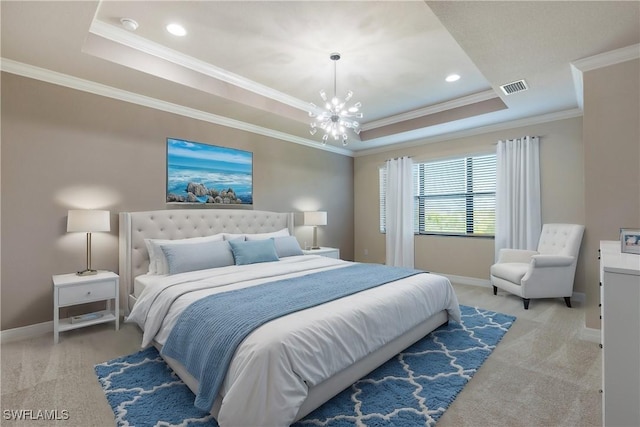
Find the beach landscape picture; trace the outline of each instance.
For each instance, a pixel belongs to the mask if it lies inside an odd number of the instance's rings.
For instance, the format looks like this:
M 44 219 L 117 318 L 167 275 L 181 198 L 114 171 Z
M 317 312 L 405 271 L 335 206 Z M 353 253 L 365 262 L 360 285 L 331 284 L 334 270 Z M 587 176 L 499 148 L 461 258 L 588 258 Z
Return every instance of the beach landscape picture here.
M 167 180 L 166 199 L 167 203 L 227 204 L 240 204 L 249 205 L 253 204 L 252 190 L 253 154 L 247 151 L 172 138 L 167 138 Z

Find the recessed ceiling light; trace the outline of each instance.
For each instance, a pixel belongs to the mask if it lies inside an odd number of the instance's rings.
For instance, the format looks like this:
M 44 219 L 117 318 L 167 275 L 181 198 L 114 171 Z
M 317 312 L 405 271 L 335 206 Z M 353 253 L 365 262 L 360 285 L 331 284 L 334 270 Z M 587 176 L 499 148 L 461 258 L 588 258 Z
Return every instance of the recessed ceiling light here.
M 454 74 L 450 74 L 452 75 L 447 76 L 445 80 L 448 82 L 454 82 L 460 79 L 460 75 Z
M 135 31 L 138 27 L 138 23 L 134 20 L 130 18 L 122 18 L 120 21 L 122 26 L 127 30 L 131 31 Z
M 173 23 L 166 26 L 167 31 L 172 34 L 176 36 L 184 36 L 188 33 L 187 32 L 184 27 L 178 24 Z

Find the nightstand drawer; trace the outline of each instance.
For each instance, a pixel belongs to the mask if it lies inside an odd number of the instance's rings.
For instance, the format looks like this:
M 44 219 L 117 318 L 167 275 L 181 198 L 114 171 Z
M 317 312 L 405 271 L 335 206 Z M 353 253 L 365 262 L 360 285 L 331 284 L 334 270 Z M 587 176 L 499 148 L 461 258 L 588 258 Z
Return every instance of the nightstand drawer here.
M 318 255 L 330 258 L 340 259 L 340 252 L 338 248 L 322 247 L 318 249 L 311 249 L 302 251 L 304 255 Z
M 116 288 L 114 280 L 103 280 L 89 283 L 62 287 L 58 289 L 58 302 L 59 306 L 78 304 L 85 302 L 97 301 L 114 298 L 116 297 Z

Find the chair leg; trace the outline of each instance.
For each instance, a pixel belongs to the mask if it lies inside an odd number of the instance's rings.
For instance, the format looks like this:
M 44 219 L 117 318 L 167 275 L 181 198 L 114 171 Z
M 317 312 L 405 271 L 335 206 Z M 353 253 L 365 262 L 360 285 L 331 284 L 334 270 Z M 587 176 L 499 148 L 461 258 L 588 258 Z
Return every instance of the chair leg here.
M 571 308 L 572 307 L 571 304 L 570 297 L 564 297 L 565 302 L 567 306 L 567 307 Z
M 495 286 L 493 286 L 493 295 L 497 295 L 497 289 L 499 289 Z
M 527 310 L 528 310 L 529 306 L 530 299 L 526 298 L 523 298 L 524 309 Z

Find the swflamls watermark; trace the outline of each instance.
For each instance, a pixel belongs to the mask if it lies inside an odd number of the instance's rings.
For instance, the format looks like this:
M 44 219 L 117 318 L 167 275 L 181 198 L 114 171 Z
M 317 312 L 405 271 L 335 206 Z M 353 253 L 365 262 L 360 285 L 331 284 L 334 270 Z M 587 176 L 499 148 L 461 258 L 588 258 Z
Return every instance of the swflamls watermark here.
M 69 411 L 65 409 L 60 410 L 56 409 L 49 410 L 47 409 L 42 410 L 42 409 L 35 410 L 31 409 L 5 409 L 3 412 L 3 420 L 24 421 L 63 421 L 69 419 Z

